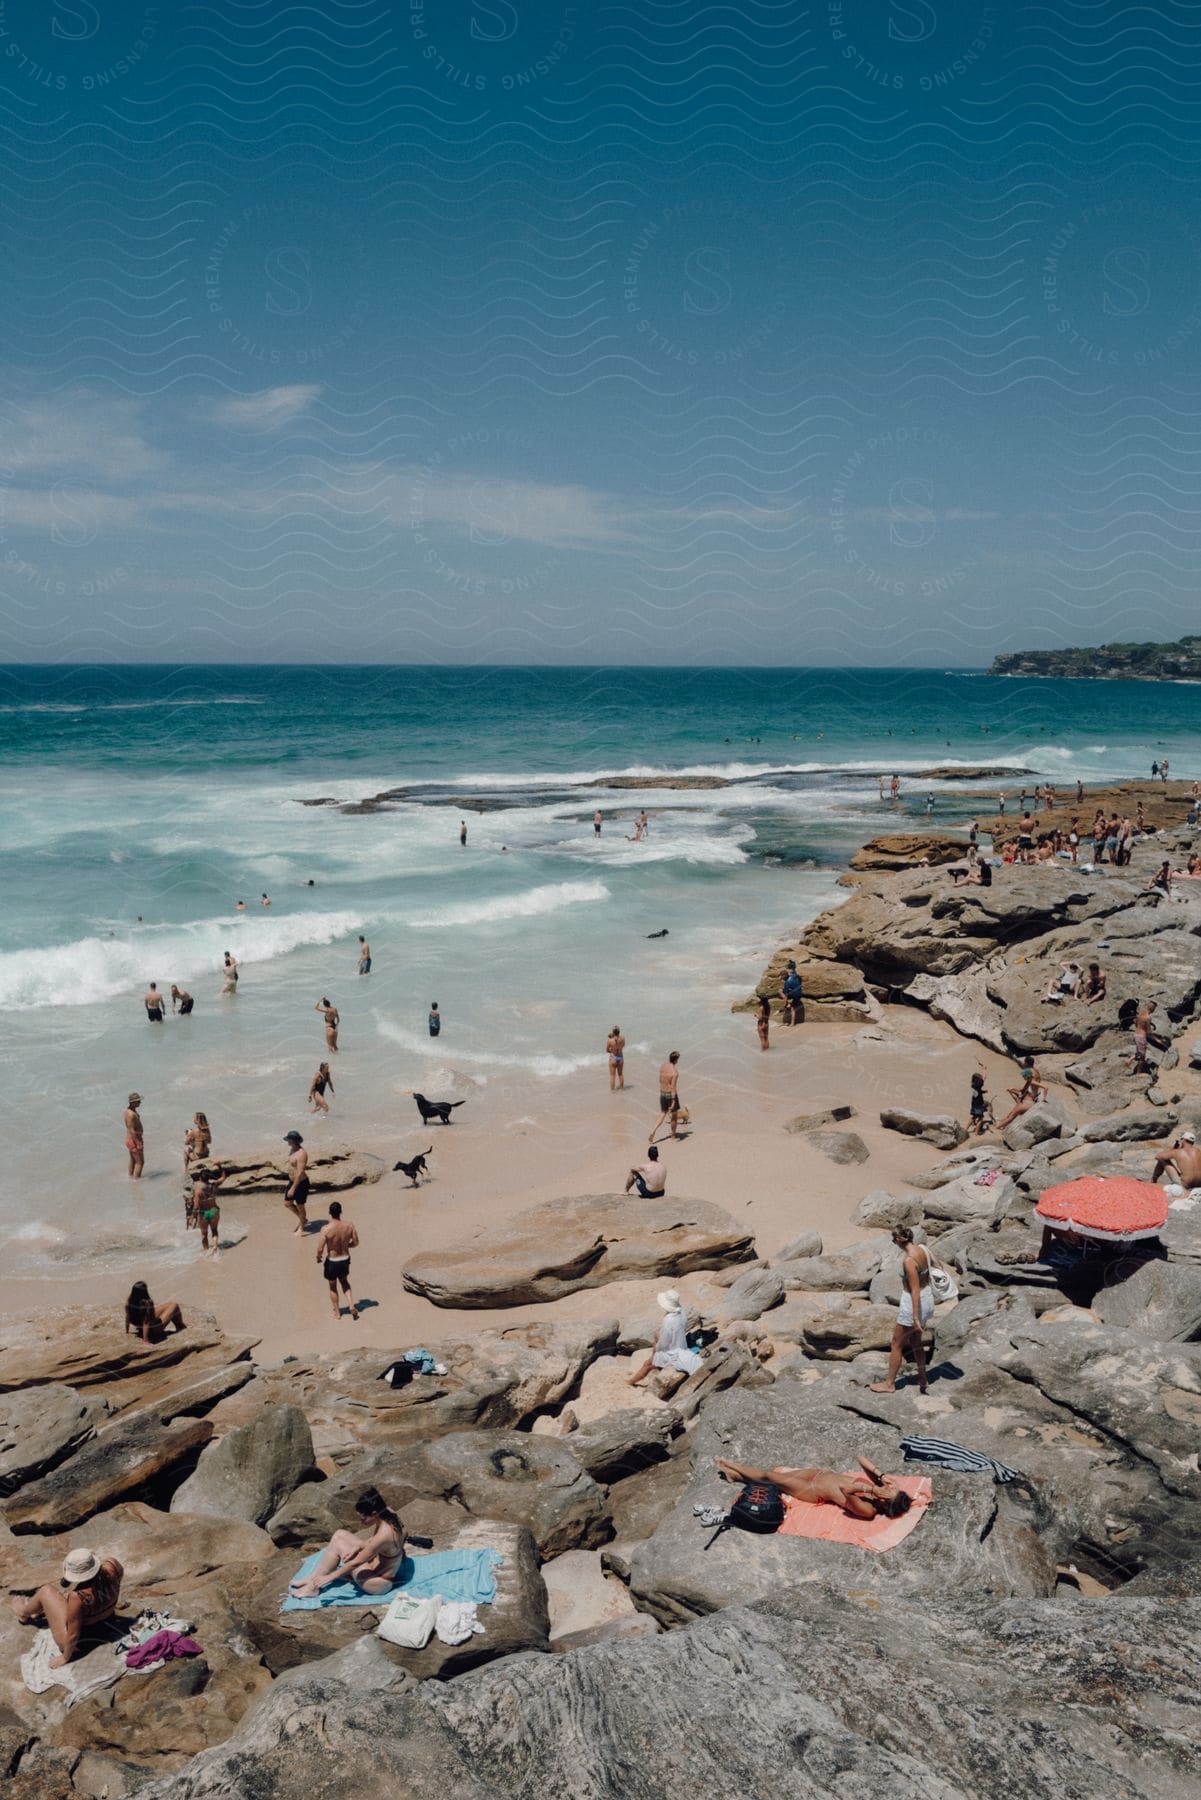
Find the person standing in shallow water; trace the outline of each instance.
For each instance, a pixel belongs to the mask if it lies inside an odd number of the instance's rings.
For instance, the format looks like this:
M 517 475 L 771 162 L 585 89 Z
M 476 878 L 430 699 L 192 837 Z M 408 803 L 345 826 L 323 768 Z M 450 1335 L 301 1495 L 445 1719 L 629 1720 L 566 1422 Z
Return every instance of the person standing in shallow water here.
M 358 974 L 362 977 L 371 973 L 372 961 L 370 945 L 363 935 L 359 933 L 358 940 L 359 947 L 358 956 Z
M 431 1001 L 428 1019 L 428 1026 L 429 1036 L 433 1039 L 437 1038 L 440 1034 L 442 1022 L 437 1001 Z
M 467 843 L 467 828 L 465 820 L 461 820 L 460 825 L 459 839 L 461 847 L 465 847 Z
M 326 1043 L 328 1048 L 333 1052 L 338 1052 L 338 1043 L 339 1015 L 337 1010 L 324 995 L 314 1009 L 324 1014 Z
M 311 1082 L 308 1096 L 310 1111 L 322 1113 L 328 1115 L 330 1108 L 324 1096 L 327 1086 L 331 1095 L 336 1094 L 329 1063 L 323 1061 Z
M 771 1013 L 769 996 L 760 995 L 756 1024 L 758 1037 L 762 1051 L 767 1051 L 769 1047 L 769 1036 Z
M 144 996 L 144 1004 L 149 1023 L 163 1022 L 164 1016 L 164 999 L 155 982 L 151 981 Z
M 606 1045 L 606 1052 L 608 1060 L 610 1087 L 611 1092 L 624 1090 L 624 1056 L 625 1040 L 620 1027 L 616 1024 L 611 1030 Z
M 124 1114 L 125 1144 L 129 1157 L 129 1177 L 136 1179 L 142 1178 L 144 1163 L 144 1131 L 139 1109 L 142 1097 L 134 1091 L 129 1095 L 127 1107 Z
M 236 995 L 238 983 L 238 965 L 236 960 L 230 952 L 224 952 L 223 972 L 223 985 L 220 991 L 222 995 Z

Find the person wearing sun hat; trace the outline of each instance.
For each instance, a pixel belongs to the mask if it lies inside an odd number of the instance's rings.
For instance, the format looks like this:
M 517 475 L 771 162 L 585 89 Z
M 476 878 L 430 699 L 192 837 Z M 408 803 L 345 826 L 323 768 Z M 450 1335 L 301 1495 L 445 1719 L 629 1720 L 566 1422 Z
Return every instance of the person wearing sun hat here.
M 638 1386 L 654 1368 L 676 1369 L 689 1376 L 702 1366 L 703 1358 L 689 1347 L 687 1341 L 687 1320 L 678 1290 L 671 1289 L 658 1293 L 656 1299 L 665 1316 L 659 1328 L 654 1346 L 640 1368 L 627 1378 L 629 1386 Z
M 49 1659 L 49 1668 L 60 1668 L 72 1660 L 87 1629 L 112 1617 L 117 1608 L 124 1568 L 116 1558 L 101 1558 L 95 1551 L 81 1547 L 70 1551 L 65 1559 L 59 1584 L 45 1583 L 31 1597 L 12 1596 L 9 1602 L 19 1623 L 44 1623 L 50 1630 L 60 1655 Z
M 1170 1149 L 1157 1153 L 1151 1178 L 1156 1183 L 1170 1170 L 1173 1178 L 1166 1190 L 1174 1199 L 1201 1187 L 1201 1151 L 1197 1149 L 1195 1133 L 1190 1128 L 1179 1133 Z

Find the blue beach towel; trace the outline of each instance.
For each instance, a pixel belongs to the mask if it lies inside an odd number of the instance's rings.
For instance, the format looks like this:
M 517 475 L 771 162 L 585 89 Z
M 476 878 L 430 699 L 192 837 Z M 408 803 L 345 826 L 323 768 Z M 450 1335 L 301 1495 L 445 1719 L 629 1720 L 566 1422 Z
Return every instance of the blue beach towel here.
M 352 1581 L 330 1583 L 317 1598 L 299 1598 L 286 1593 L 280 1611 L 318 1610 L 330 1606 L 384 1606 L 400 1591 L 421 1599 L 441 1595 L 443 1600 L 492 1604 L 496 1595 L 495 1569 L 504 1561 L 498 1552 L 490 1549 L 470 1549 L 405 1557 L 393 1586 L 382 1594 L 366 1594 Z M 294 1580 L 301 1580 L 315 1569 L 322 1552 L 315 1552 L 302 1563 Z

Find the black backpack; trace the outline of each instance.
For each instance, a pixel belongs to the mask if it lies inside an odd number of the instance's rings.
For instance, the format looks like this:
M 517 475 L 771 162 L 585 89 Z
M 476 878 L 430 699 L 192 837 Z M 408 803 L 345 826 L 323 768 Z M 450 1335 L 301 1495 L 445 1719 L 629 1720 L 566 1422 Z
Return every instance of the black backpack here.
M 757 1534 L 775 1533 L 785 1521 L 784 1497 L 781 1490 L 771 1481 L 759 1481 L 745 1484 L 726 1516 L 705 1545 L 706 1550 L 721 1532 L 732 1526 Z

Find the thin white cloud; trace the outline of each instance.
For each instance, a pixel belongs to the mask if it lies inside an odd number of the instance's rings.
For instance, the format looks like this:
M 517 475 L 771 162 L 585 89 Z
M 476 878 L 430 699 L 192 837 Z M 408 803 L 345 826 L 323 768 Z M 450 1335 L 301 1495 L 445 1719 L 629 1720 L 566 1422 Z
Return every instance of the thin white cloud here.
M 233 396 L 207 403 L 203 415 L 214 423 L 244 429 L 272 429 L 291 422 L 304 415 L 321 392 L 320 384 L 296 384 L 279 386 L 239 396 Z
M 105 396 L 90 390 L 78 390 L 29 403 L 11 402 L 0 409 L 0 478 L 9 482 L 72 478 L 113 487 L 144 480 L 162 472 L 170 463 L 166 455 L 148 442 L 143 429 L 143 407 L 140 401 Z

